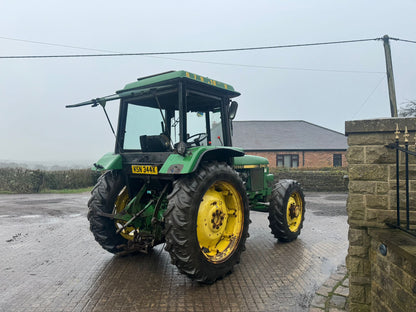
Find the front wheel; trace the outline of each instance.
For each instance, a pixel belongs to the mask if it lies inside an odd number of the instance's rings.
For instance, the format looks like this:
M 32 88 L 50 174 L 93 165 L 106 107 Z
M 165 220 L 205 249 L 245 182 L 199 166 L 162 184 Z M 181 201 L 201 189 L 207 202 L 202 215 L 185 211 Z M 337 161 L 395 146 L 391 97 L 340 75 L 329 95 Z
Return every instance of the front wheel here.
M 212 283 L 232 271 L 234 265 L 239 262 L 240 256 L 245 247 L 245 242 L 248 235 L 249 215 L 249 207 L 245 189 L 242 181 L 236 172 L 224 163 L 203 163 L 196 172 L 175 181 L 172 193 L 168 196 L 169 202 L 165 217 L 166 250 L 171 254 L 172 263 L 176 265 L 181 272 L 200 282 Z
M 280 180 L 273 188 L 270 202 L 269 215 L 269 226 L 272 230 L 272 234 L 280 241 L 285 242 L 289 242 L 295 240 L 300 234 L 303 224 L 305 213 L 305 204 L 303 191 L 299 183 L 293 180 Z

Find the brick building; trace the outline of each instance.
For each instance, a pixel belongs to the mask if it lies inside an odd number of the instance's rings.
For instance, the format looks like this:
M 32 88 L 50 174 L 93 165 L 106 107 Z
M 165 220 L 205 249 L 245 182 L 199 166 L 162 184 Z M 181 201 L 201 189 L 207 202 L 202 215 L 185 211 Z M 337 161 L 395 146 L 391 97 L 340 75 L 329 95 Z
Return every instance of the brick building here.
M 233 121 L 233 145 L 243 148 L 248 154 L 261 156 L 269 159 L 270 167 L 305 168 L 344 167 L 348 165 L 345 157 L 347 149 L 347 139 L 343 134 L 308 122 L 299 120 L 293 121 Z

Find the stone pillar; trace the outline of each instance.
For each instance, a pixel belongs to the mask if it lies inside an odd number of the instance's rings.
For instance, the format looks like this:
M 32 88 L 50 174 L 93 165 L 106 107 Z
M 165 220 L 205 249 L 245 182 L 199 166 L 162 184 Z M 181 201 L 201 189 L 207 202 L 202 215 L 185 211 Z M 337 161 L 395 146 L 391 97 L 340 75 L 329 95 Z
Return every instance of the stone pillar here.
M 395 198 L 396 190 L 396 165 L 395 151 L 385 147 L 386 144 L 393 143 L 395 138 L 396 123 L 402 131 L 401 139 L 403 143 L 403 131 L 405 127 L 413 127 L 408 129 L 414 143 L 414 132 L 416 128 L 416 118 L 393 118 L 389 119 L 364 120 L 360 121 L 346 121 L 345 128 L 349 146 L 347 156 L 349 167 L 349 194 L 347 204 L 349 231 L 349 244 L 348 255 L 346 260 L 350 283 L 349 302 L 350 311 L 371 311 L 371 271 L 370 254 L 371 238 L 369 234 L 372 229 L 387 229 L 386 221 L 396 219 L 396 202 Z

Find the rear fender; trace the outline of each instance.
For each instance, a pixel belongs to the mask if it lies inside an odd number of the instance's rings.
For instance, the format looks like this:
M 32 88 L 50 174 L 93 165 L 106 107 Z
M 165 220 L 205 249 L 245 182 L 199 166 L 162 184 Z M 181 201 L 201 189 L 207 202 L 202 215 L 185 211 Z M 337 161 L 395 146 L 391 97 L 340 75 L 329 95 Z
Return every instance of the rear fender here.
M 95 171 L 114 170 L 121 170 L 122 168 L 122 158 L 120 154 L 108 153 L 107 153 L 97 161 L 91 169 Z
M 202 147 L 195 147 L 189 149 L 185 156 L 174 154 L 170 155 L 158 173 L 163 174 L 188 174 L 194 172 L 198 167 L 200 162 L 205 161 L 215 161 L 226 162 L 231 165 L 233 157 L 239 157 L 244 155 L 244 153 L 241 149 L 229 147 L 200 146 Z

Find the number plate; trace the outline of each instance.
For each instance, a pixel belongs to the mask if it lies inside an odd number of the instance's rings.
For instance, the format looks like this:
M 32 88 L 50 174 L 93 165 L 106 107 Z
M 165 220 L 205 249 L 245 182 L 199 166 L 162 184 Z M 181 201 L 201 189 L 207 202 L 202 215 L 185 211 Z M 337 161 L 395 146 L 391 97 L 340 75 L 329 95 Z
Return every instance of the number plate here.
M 132 173 L 135 174 L 141 174 L 152 175 L 156 175 L 158 174 L 158 170 L 157 166 L 145 165 L 132 165 Z

